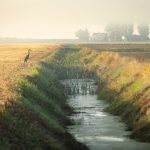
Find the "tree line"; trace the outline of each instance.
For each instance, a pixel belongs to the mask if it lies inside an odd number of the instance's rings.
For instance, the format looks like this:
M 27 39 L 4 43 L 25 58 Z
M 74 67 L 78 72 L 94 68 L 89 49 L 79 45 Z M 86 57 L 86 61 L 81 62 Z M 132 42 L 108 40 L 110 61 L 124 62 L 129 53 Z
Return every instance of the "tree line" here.
M 144 25 L 146 24 L 139 25 L 137 26 L 137 30 L 138 34 L 134 34 L 134 25 L 132 24 L 110 24 L 105 27 L 105 32 L 107 36 L 105 39 L 105 41 L 146 41 L 150 40 L 149 37 L 149 33 L 150 33 L 149 29 L 149 25 Z M 76 37 L 82 41 L 88 41 L 92 38 L 91 37 L 89 33 L 88 29 L 83 29 L 85 30 L 80 29 L 82 30 L 78 30 L 75 34 Z

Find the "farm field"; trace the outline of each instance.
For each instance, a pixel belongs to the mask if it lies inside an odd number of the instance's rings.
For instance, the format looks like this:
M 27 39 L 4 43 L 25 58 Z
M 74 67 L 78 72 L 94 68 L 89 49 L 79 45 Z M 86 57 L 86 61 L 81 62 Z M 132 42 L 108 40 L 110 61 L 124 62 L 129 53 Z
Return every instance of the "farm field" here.
M 99 50 L 107 50 L 118 51 L 116 52 L 121 51 L 141 51 L 141 50 L 145 51 L 149 51 L 150 49 L 150 43 L 139 43 L 141 42 L 133 43 L 132 42 L 128 43 L 124 42 L 123 44 L 123 42 L 113 43 L 105 42 L 107 43 L 90 43 L 78 44 L 82 47 L 88 47 L 92 49 Z
M 2 44 L 0 47 L 0 149 L 6 150 L 27 149 L 41 149 L 74 150 L 79 149 L 84 150 L 88 148 L 82 144 L 76 141 L 66 130 L 66 125 L 73 123 L 67 118 L 66 113 L 72 112 L 71 108 L 66 104 L 66 94 L 65 96 L 63 86 L 59 82 L 53 68 L 51 68 L 50 61 L 52 61 L 54 56 L 56 52 L 61 49 L 61 45 L 37 44 L 18 44 L 6 45 Z M 30 57 L 27 63 L 24 63 L 24 59 L 28 52 L 28 49 L 31 49 Z
M 114 51 L 110 50 L 95 50 L 88 47 L 84 47 L 77 45 L 70 44 L 64 45 L 34 44 L 1 44 L 0 47 L 0 116 L 0 129 L 1 133 L 0 138 L 0 148 L 8 150 L 12 149 L 13 150 L 26 148 L 31 149 L 35 148 L 37 145 L 43 149 L 47 148 L 51 149 L 66 150 L 74 150 L 78 149 L 85 150 L 89 148 L 78 141 L 66 130 L 66 126 L 74 124 L 68 117 L 66 114 L 72 114 L 73 110 L 68 105 L 66 101 L 68 97 L 65 92 L 65 87 L 58 81 L 68 79 L 81 78 L 81 80 L 89 78 L 93 78 L 99 86 L 96 94 L 100 100 L 96 100 L 97 105 L 104 100 L 111 105 L 105 109 L 108 112 L 120 116 L 121 120 L 126 123 L 127 129 L 131 131 L 130 137 L 145 142 L 150 142 L 150 132 L 149 128 L 150 120 L 150 105 L 149 101 L 150 95 L 150 70 L 149 51 L 136 51 L 134 50 L 126 51 L 118 49 Z M 31 49 L 31 53 L 28 62 L 24 64 L 24 59 L 28 52 L 28 49 Z M 145 149 L 150 146 L 149 143 L 146 144 L 142 143 Z M 119 129 L 121 134 L 125 129 Z M 131 140 L 132 147 L 135 143 Z M 24 135 L 26 139 L 26 143 L 24 140 Z M 63 140 L 59 140 L 63 137 Z
M 23 76 L 24 70 L 28 67 L 30 67 L 35 65 L 46 59 L 50 58 L 52 54 L 56 52 L 60 46 L 56 45 L 42 44 L 0 44 L 0 86 L 0 104 L 3 104 L 14 94 L 10 92 L 10 90 L 14 83 L 14 80 L 17 80 L 22 74 Z M 24 61 L 25 56 L 27 55 L 28 49 L 31 49 L 31 55 L 28 63 L 25 64 Z

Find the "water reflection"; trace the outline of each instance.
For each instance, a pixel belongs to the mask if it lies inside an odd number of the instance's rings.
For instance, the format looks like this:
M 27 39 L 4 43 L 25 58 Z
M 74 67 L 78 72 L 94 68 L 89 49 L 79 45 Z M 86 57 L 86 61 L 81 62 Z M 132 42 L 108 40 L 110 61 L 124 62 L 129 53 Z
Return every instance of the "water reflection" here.
M 95 81 L 91 79 L 71 79 L 69 80 L 64 80 L 63 83 L 65 87 L 65 93 L 69 95 L 75 95 L 80 94 L 85 95 L 89 94 L 91 95 L 95 95 L 96 93 L 97 86 L 95 85 Z
M 120 122 L 120 118 L 116 116 L 114 116 L 104 111 L 108 104 L 101 100 L 97 100 L 97 96 L 95 95 L 97 87 L 94 80 L 88 79 L 82 80 L 84 79 L 70 79 L 72 80 L 68 80 L 62 81 L 66 88 L 66 92 L 71 96 L 68 100 L 69 105 L 73 107 L 75 112 L 71 117 L 69 118 L 74 120 L 75 124 L 71 126 L 68 126 L 68 131 L 79 141 L 84 143 L 92 150 L 150 150 L 150 144 L 146 143 L 138 142 L 134 140 L 129 138 L 129 136 L 130 132 L 125 130 L 126 128 L 125 124 L 122 122 Z M 93 89 L 93 93 L 91 92 Z M 69 93 L 68 91 L 69 88 Z

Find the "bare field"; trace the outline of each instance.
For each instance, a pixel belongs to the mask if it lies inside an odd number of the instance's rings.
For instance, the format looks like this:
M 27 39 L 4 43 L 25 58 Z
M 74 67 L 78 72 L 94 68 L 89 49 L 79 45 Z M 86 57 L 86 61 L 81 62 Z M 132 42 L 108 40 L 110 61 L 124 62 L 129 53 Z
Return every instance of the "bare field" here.
M 129 57 L 134 58 L 137 60 L 142 61 L 150 61 L 150 52 L 120 52 L 121 55 Z
M 50 56 L 61 46 L 56 45 L 42 44 L 0 44 L 0 104 L 2 104 L 9 99 L 11 99 L 14 94 L 11 89 L 15 83 L 14 82 L 18 77 L 19 76 L 23 74 L 23 70 L 28 67 L 39 63 L 43 60 L 44 60 L 51 57 Z M 31 49 L 31 52 L 29 62 L 25 64 L 24 61 L 24 59 L 28 51 L 28 49 Z
M 150 43 L 105 43 L 99 44 L 101 43 L 97 44 L 92 44 L 88 43 L 90 44 L 80 44 L 81 47 L 86 47 L 97 50 L 105 50 L 120 51 L 142 51 L 140 50 L 146 51 L 150 51 Z
M 150 45 L 148 42 L 147 44 L 143 43 L 120 43 L 122 44 L 117 43 L 111 44 L 113 43 L 109 43 L 105 44 L 82 44 L 79 46 L 86 48 L 88 48 L 100 51 L 112 51 L 120 53 L 120 54 L 128 57 L 132 57 L 138 59 L 136 60 L 145 61 L 150 61 Z

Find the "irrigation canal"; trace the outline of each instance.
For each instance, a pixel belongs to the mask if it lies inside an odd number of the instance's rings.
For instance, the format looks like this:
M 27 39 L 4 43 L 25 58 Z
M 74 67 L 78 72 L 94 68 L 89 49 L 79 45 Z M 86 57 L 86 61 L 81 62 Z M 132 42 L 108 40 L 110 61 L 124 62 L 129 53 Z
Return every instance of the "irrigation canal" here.
M 102 100 L 97 100 L 97 97 L 95 93 L 96 89 L 96 84 L 95 86 L 94 80 L 86 79 L 71 79 L 69 80 L 64 80 L 63 83 L 65 84 L 68 94 L 70 94 L 70 98 L 68 100 L 69 105 L 74 108 L 75 113 L 71 116 L 69 116 L 73 121 L 74 119 L 75 124 L 71 126 L 68 126 L 68 131 L 79 141 L 86 144 L 91 150 L 150 150 L 150 144 L 146 143 L 138 142 L 134 140 L 129 138 L 130 132 L 126 130 L 126 125 L 122 122 L 121 122 L 119 117 L 115 116 L 112 115 L 104 111 L 104 110 L 107 106 L 106 102 Z

